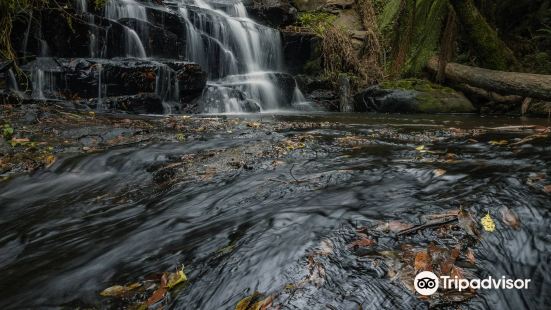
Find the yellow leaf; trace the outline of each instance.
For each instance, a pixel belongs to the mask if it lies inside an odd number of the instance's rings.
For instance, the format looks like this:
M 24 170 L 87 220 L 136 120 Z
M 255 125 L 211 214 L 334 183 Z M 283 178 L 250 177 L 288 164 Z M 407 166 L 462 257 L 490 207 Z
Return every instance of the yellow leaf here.
M 182 268 L 176 272 L 174 273 L 170 273 L 168 276 L 168 281 L 166 286 L 169 290 L 170 289 L 179 284 L 187 280 L 187 276 L 185 274 L 183 270 L 184 269 L 182 265 Z
M 43 160 L 44 164 L 46 168 L 50 167 L 56 161 L 56 157 L 55 156 L 50 154 L 50 155 L 45 156 Z
M 490 216 L 489 211 L 486 216 L 485 216 L 481 219 L 481 223 L 485 231 L 492 232 L 495 230 L 495 224 L 493 220 Z
M 506 140 L 493 140 L 489 141 L 489 144 L 494 145 L 504 145 L 508 144 L 508 141 Z
M 417 151 L 422 151 L 426 148 L 425 147 L 424 145 L 421 145 L 415 148 Z
M 115 285 L 106 289 L 101 292 L 100 293 L 101 296 L 106 297 L 120 297 L 124 295 L 130 291 L 141 286 L 142 285 L 138 283 L 134 283 L 127 286 Z

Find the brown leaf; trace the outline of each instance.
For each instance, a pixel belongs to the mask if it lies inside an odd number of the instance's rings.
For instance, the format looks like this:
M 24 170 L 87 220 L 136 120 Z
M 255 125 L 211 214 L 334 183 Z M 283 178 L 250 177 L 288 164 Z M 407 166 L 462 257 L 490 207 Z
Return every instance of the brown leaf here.
M 431 262 L 431 258 L 429 254 L 425 251 L 420 251 L 422 252 L 417 252 L 415 256 L 414 266 L 416 271 L 421 270 L 432 270 Z
M 139 283 L 134 283 L 127 286 L 115 285 L 108 288 L 99 293 L 101 294 L 100 295 L 104 297 L 116 297 L 120 298 L 122 297 L 134 289 L 135 289 L 141 286 L 141 284 Z
M 461 209 L 458 214 L 458 222 L 460 227 L 468 234 L 475 237 L 479 238 L 480 234 L 476 223 L 468 211 Z
M 167 291 L 166 287 L 162 286 L 161 286 L 147 299 L 146 303 L 149 307 L 150 306 L 164 299 L 165 295 Z
M 512 228 L 516 230 L 520 228 L 520 221 L 517 215 L 511 210 L 507 207 L 505 206 L 500 209 L 500 211 L 503 222 L 508 225 Z
M 451 278 L 455 278 L 462 279 L 464 278 L 464 272 L 462 268 L 455 266 L 453 266 L 450 273 Z
M 546 184 L 543 188 L 543 191 L 547 193 L 551 193 L 551 184 L 547 185 Z
M 413 224 L 407 223 L 402 222 L 397 220 L 393 220 L 393 221 L 386 222 L 378 225 L 374 228 L 375 230 L 385 232 L 390 232 L 397 233 L 404 230 L 408 229 L 414 226 Z
M 476 261 L 474 253 L 474 251 L 470 248 L 467 249 L 466 257 L 467 261 L 474 265 Z
M 439 177 L 445 174 L 446 172 L 446 170 L 442 169 L 436 169 L 432 171 L 434 172 L 433 173 L 435 177 Z
M 376 244 L 376 241 L 372 239 L 370 239 L 366 236 L 365 238 L 359 239 L 352 242 L 348 245 L 350 248 L 363 247 L 368 247 L 373 245 Z

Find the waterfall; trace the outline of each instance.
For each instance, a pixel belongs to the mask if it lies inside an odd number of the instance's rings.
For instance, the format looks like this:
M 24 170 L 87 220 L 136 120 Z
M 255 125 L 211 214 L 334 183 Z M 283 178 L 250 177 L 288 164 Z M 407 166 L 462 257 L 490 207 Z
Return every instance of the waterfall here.
M 16 91 L 16 92 L 20 92 L 19 91 L 18 83 L 15 77 L 15 75 L 12 69 L 10 69 L 8 70 L 9 84 L 10 88 Z
M 305 101 L 292 76 L 282 73 L 283 67 L 282 44 L 279 31 L 259 24 L 249 18 L 245 6 L 241 0 L 173 0 L 164 3 L 129 0 L 107 0 L 103 10 L 103 17 L 98 17 L 89 9 L 87 0 L 73 0 L 75 9 L 89 24 L 89 57 L 113 57 L 112 62 L 118 62 L 117 57 L 138 58 L 140 62 L 153 64 L 155 68 L 155 92 L 161 99 L 166 113 L 174 113 L 180 102 L 180 87 L 187 87 L 177 78 L 176 67 L 167 65 L 168 60 L 156 59 L 152 55 L 161 55 L 163 51 L 155 51 L 156 38 L 148 35 L 157 35 L 164 27 L 168 34 L 163 40 L 171 40 L 175 35 L 180 37 L 175 43 L 175 49 L 165 54 L 173 58 L 198 63 L 207 74 L 207 85 L 197 103 L 204 112 L 221 113 L 251 112 L 290 109 L 292 103 L 301 103 Z M 62 97 L 65 84 L 56 85 L 52 82 L 63 82 L 39 64 L 31 69 L 34 98 L 44 99 L 50 95 Z M 96 60 L 98 109 L 102 109 L 106 94 L 105 85 L 110 75 L 102 76 L 102 66 Z M 41 49 L 41 56 L 49 55 L 48 46 L 49 38 L 43 38 L 39 27 L 38 38 Z M 24 48 L 31 30 L 30 25 L 25 35 Z M 169 14 L 166 23 L 164 14 Z M 105 32 L 100 32 L 101 27 L 105 27 Z M 185 44 L 181 50 L 179 44 Z M 56 72 L 56 76 L 63 73 Z
M 259 107 L 263 110 L 276 110 L 284 99 L 276 87 L 274 77 L 271 73 L 282 69 L 281 39 L 278 31 L 274 29 L 260 25 L 248 18 L 244 4 L 239 1 L 222 5 L 218 1 L 215 8 L 209 3 L 202 0 L 192 0 L 192 2 L 181 0 L 178 3 L 180 14 L 186 25 L 186 58 L 201 65 L 207 71 L 209 79 L 208 86 L 203 95 L 203 103 L 205 112 L 241 112 L 252 106 Z
M 178 82 L 176 78 L 176 73 L 173 69 L 168 66 L 164 64 L 159 64 L 156 74 L 156 84 L 155 86 L 156 94 L 161 98 L 164 112 L 164 114 L 173 114 L 173 105 L 175 105 L 179 98 L 179 86 Z
M 102 97 L 103 93 L 102 74 L 102 65 L 103 64 L 100 63 L 96 64 L 98 79 L 98 95 L 96 109 L 97 111 L 101 111 L 105 110 L 105 108 L 103 104 L 103 100 Z
M 37 67 L 34 67 L 32 73 L 31 81 L 32 83 L 33 88 L 32 97 L 38 99 L 43 100 L 47 99 L 46 98 L 44 94 L 45 80 L 45 75 L 43 70 Z

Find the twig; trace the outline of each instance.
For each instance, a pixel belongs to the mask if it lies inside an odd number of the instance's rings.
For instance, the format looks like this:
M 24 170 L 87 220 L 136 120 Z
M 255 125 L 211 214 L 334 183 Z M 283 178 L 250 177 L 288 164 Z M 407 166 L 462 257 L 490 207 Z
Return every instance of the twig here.
M 402 230 L 396 234 L 398 235 L 396 236 L 400 236 L 409 234 L 428 228 L 442 225 L 457 221 L 457 216 L 454 217 L 439 221 L 430 222 L 412 227 L 407 229 Z

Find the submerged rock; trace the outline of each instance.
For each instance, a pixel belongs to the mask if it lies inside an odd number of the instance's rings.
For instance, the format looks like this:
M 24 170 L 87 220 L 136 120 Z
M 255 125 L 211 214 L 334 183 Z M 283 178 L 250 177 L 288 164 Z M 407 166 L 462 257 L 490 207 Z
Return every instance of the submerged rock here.
M 387 113 L 468 113 L 477 111 L 470 101 L 462 94 L 451 89 L 420 80 L 411 79 L 384 83 L 380 86 L 372 86 L 360 92 L 354 96 L 355 106 L 355 111 L 362 112 L 367 112 L 371 111 Z

